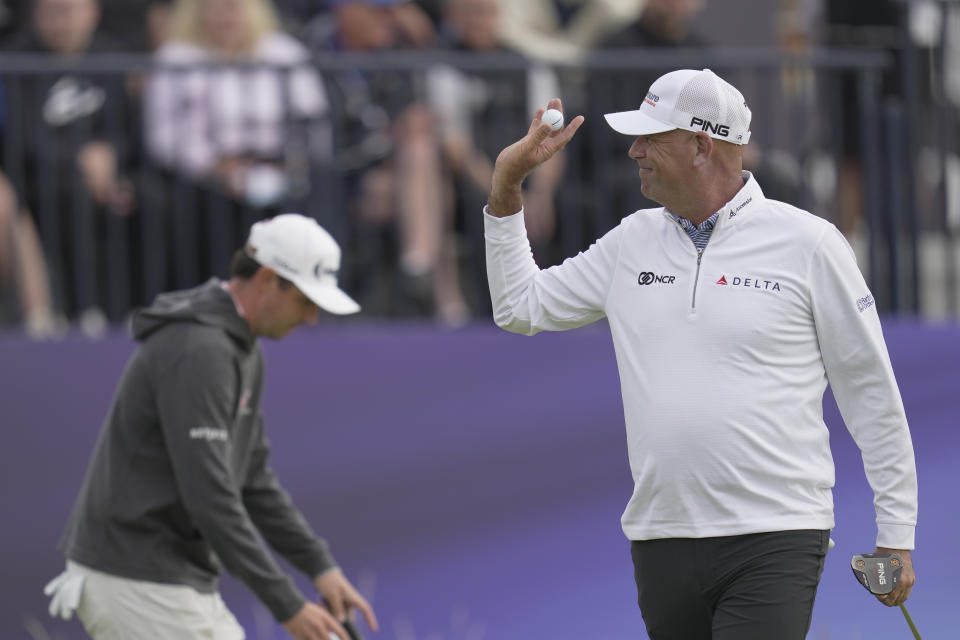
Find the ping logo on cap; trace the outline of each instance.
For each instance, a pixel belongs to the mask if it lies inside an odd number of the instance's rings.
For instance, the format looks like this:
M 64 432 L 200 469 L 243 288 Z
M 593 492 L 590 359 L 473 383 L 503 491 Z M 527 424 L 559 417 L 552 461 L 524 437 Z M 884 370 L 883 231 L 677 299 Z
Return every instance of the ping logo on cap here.
M 295 274 L 299 274 L 300 270 L 282 258 L 278 256 L 274 256 L 272 261 L 275 267 L 276 266 L 286 270 L 291 273 Z
M 710 121 L 694 116 L 691 120 L 689 126 L 692 127 L 699 127 L 702 132 L 714 133 L 720 136 L 729 136 L 730 130 L 729 125 L 715 124 Z
M 318 279 L 322 278 L 324 276 L 330 276 L 336 278 L 338 275 L 338 270 L 330 268 L 325 268 L 322 263 L 317 263 L 314 267 L 313 272 L 315 277 Z

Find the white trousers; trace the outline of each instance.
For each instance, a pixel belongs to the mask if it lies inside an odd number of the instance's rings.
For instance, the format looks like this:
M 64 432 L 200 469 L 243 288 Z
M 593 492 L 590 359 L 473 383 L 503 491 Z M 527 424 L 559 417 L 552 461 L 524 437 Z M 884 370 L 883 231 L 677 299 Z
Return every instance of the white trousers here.
M 68 560 L 66 574 L 81 578 L 82 590 L 76 611 L 88 634 L 95 640 L 244 640 L 245 633 L 218 593 L 203 594 L 188 586 L 165 584 L 128 579 L 100 572 Z

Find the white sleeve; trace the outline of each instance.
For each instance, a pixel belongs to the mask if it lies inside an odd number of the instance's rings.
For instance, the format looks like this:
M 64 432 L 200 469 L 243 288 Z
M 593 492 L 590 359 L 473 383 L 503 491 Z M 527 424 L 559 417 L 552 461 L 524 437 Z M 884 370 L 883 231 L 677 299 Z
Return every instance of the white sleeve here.
M 296 116 L 303 117 L 319 117 L 326 114 L 329 109 L 326 93 L 320 76 L 315 69 L 307 64 L 300 64 L 287 71 L 289 80 L 290 101 L 291 109 Z
M 472 138 L 472 116 L 475 110 L 475 101 L 473 97 L 473 87 L 463 73 L 445 64 L 429 69 L 426 78 L 426 86 L 428 103 L 438 117 L 441 132 L 444 137 L 456 136 Z
M 289 95 L 289 106 L 294 115 L 307 118 L 325 115 L 329 109 L 329 104 L 321 75 L 311 63 L 309 50 L 300 42 L 288 34 L 281 32 L 272 32 L 260 40 L 254 55 L 254 59 L 269 64 L 264 70 L 269 78 L 284 78 Z
M 874 300 L 856 264 L 852 249 L 837 229 L 831 225 L 813 255 L 810 277 L 813 313 L 823 361 L 829 382 L 846 426 L 860 449 L 867 478 L 874 492 L 878 531 L 877 546 L 899 549 L 913 549 L 917 510 L 917 482 L 914 452 L 903 405 L 884 340 Z
M 151 74 L 147 82 L 144 102 L 145 116 L 144 120 L 146 145 L 151 156 L 163 165 L 172 166 L 175 160 L 175 150 L 177 137 L 175 127 L 175 88 L 172 75 L 169 71 L 160 70 Z
M 156 68 L 149 76 L 144 103 L 144 122 L 146 146 L 151 157 L 162 165 L 183 171 L 192 176 L 202 175 L 212 168 L 217 159 L 209 134 L 208 100 L 210 95 L 211 75 L 203 66 L 208 60 L 189 46 L 174 42 L 163 47 L 155 54 Z
M 516 214 L 500 218 L 489 215 L 484 208 L 487 270 L 495 323 L 510 332 L 532 335 L 543 330 L 557 331 L 579 327 L 605 317 L 606 300 L 620 247 L 621 226 L 617 226 L 583 252 L 557 266 L 542 270 L 537 267 L 527 238 L 522 210 Z
M 543 64 L 534 64 L 528 72 L 527 81 L 527 94 L 528 116 L 532 118 L 538 108 L 546 108 L 550 99 L 560 95 L 559 81 L 556 74 L 552 68 Z

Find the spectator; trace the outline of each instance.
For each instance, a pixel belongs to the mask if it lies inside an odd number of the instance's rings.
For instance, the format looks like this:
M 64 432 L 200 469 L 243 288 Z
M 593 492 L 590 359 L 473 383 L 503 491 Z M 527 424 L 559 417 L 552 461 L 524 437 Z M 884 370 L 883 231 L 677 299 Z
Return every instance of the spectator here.
M 19 207 L 16 193 L 6 176 L 0 171 L 0 325 L 20 321 L 29 334 L 36 337 L 45 337 L 54 330 L 53 314 L 49 288 L 49 280 L 42 250 L 33 220 Z M 0 86 L 0 134 L 2 134 L 5 120 L 2 83 Z
M 581 58 L 608 34 L 635 19 L 645 4 L 645 0 L 526 0 L 522 2 L 505 2 L 503 8 L 503 41 L 531 58 L 552 62 L 570 63 Z
M 883 100 L 903 95 L 902 79 L 899 72 L 901 65 L 900 3 L 890 0 L 852 0 L 841 3 L 812 0 L 814 7 L 822 8 L 824 44 L 828 46 L 876 49 L 884 48 L 896 61 L 883 75 L 881 90 Z M 841 72 L 840 95 L 842 107 L 840 136 L 842 157 L 838 183 L 840 208 L 837 225 L 843 233 L 848 235 L 861 230 L 863 205 L 861 166 L 861 131 L 858 125 L 860 118 L 856 75 L 852 72 Z
M 122 175 L 127 158 L 122 120 L 126 99 L 121 79 L 113 76 L 68 70 L 61 73 L 8 77 L 5 132 L 7 148 L 17 150 L 5 158 L 5 169 L 24 208 L 38 219 L 41 237 L 53 266 L 54 287 L 66 312 L 71 315 L 81 313 L 102 317 L 104 282 L 110 269 L 100 243 L 109 217 L 130 215 L 135 205 L 132 183 Z M 82 60 L 84 56 L 114 50 L 110 43 L 95 33 L 101 12 L 97 0 L 36 0 L 32 8 L 30 28 L 5 43 L 7 51 L 48 54 L 66 63 Z
M 692 19 L 704 8 L 705 0 L 647 0 L 637 19 L 625 27 L 611 34 L 600 42 L 601 48 L 646 47 L 691 47 L 704 46 L 707 41 L 692 27 Z
M 6 316 L 11 315 L 21 320 L 29 336 L 46 337 L 54 331 L 55 327 L 46 266 L 36 229 L 31 218 L 19 210 L 16 194 L 6 177 L 0 172 L 0 321 L 6 322 Z M 9 300 L 7 293 L 14 289 L 17 301 Z M 14 307 L 13 313 L 6 311 L 6 307 Z
M 361 256 L 362 266 L 355 270 L 365 281 L 354 286 L 365 294 L 364 306 L 382 312 L 404 315 L 437 314 L 440 318 L 459 323 L 466 307 L 458 282 L 441 266 L 445 225 L 441 194 L 441 167 L 435 119 L 425 101 L 422 77 L 395 71 L 359 70 L 336 74 L 329 79 L 331 90 L 342 110 L 343 120 L 339 127 L 338 165 L 345 174 L 348 205 L 353 214 L 356 251 Z M 319 50 L 335 52 L 374 52 L 419 47 L 433 41 L 432 23 L 416 4 L 399 0 L 337 0 L 327 21 L 313 24 L 312 41 Z M 399 269 L 385 272 L 377 263 L 395 223 L 399 230 Z M 379 294 L 395 280 L 387 295 Z
M 326 3 L 316 0 L 274 0 L 274 7 L 286 31 L 298 36 L 302 33 L 304 27 L 315 17 L 322 12 L 327 10 Z
M 428 87 L 431 105 L 439 116 L 441 142 L 448 193 L 452 192 L 469 221 L 475 221 L 474 211 L 484 203 L 491 187 L 493 163 L 499 151 L 510 143 L 512 127 L 525 123 L 559 91 L 556 75 L 542 64 L 520 71 L 463 71 L 447 64 L 432 69 L 428 77 Z M 444 25 L 447 46 L 453 50 L 483 54 L 512 52 L 502 42 L 500 29 L 501 1 L 497 0 L 451 0 L 447 3 Z M 563 157 L 561 153 L 532 176 L 527 186 L 526 199 L 536 203 L 526 224 L 535 252 L 540 257 L 547 250 L 555 229 L 554 195 L 564 169 Z M 525 64 L 524 57 L 515 53 L 518 64 Z M 480 245 L 476 248 L 481 255 L 484 248 Z
M 101 0 L 103 15 L 99 29 L 102 34 L 126 50 L 146 52 L 151 50 L 151 42 L 152 36 L 149 27 L 154 15 L 168 12 L 172 0 Z
M 414 0 L 417 6 L 429 19 L 436 29 L 441 29 L 444 20 L 445 6 L 449 0 Z
M 0 40 L 18 31 L 24 10 L 25 0 L 0 0 Z
M 143 16 L 144 22 L 143 30 L 145 38 L 144 45 L 147 52 L 154 53 L 170 40 L 170 22 L 172 11 L 172 0 L 166 0 L 161 2 L 151 2 Z
M 831 73 L 827 82 L 816 83 L 810 72 L 799 64 L 782 72 L 788 82 L 786 86 L 795 96 L 825 107 L 830 114 L 821 113 L 809 128 L 813 136 L 812 145 L 817 145 L 818 165 L 833 168 L 834 160 L 826 154 L 840 152 L 834 178 L 822 181 L 820 198 L 840 229 L 848 238 L 863 230 L 861 215 L 863 204 L 861 164 L 862 147 L 861 126 L 861 107 L 858 85 L 858 75 L 855 71 L 839 69 Z M 901 95 L 900 79 L 902 40 L 899 3 L 893 0 L 833 2 L 821 0 L 779 0 L 776 13 L 776 35 L 782 51 L 801 59 L 817 46 L 844 48 L 861 48 L 873 51 L 885 50 L 893 63 L 880 74 L 880 97 L 884 103 Z M 905 3 L 915 8 L 922 3 Z
M 170 19 L 169 40 L 155 54 L 159 69 L 149 79 L 145 100 L 145 134 L 149 156 L 179 184 L 186 183 L 190 197 L 187 208 L 202 212 L 186 221 L 199 236 L 199 254 L 213 265 L 226 263 L 232 246 L 243 240 L 239 236 L 248 223 L 276 212 L 281 205 L 308 195 L 312 167 L 330 163 L 330 130 L 327 98 L 320 76 L 308 65 L 309 51 L 298 41 L 279 30 L 276 15 L 268 0 L 177 0 Z M 200 272 L 193 270 L 180 278 L 194 281 Z M 202 224 L 203 219 L 213 220 L 209 225 Z M 314 209 L 314 217 L 325 213 Z

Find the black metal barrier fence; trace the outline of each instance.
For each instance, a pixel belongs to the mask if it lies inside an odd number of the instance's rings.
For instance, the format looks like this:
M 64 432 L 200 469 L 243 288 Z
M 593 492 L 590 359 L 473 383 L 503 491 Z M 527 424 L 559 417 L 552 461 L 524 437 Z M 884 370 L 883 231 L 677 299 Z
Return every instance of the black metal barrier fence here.
M 472 315 L 488 313 L 482 234 L 483 177 L 501 147 L 524 134 L 546 86 L 556 88 L 568 118 L 583 113 L 587 122 L 564 153 L 562 173 L 550 188 L 554 213 L 533 246 L 542 266 L 576 253 L 636 209 L 652 205 L 642 197 L 632 161 L 625 155 L 631 141 L 607 128 L 602 113 L 638 107 L 652 79 L 675 68 L 711 68 L 743 91 L 753 112 L 752 137 L 744 158 L 766 193 L 835 222 L 855 244 L 881 311 L 919 313 L 922 295 L 942 296 L 949 314 L 960 314 L 956 294 L 957 264 L 948 250 L 937 268 L 944 286 L 929 293 L 920 270 L 920 239 L 931 234 L 952 246 L 955 231 L 948 220 L 947 157 L 957 153 L 954 110 L 932 100 L 899 100 L 888 88 L 898 69 L 880 52 L 820 50 L 798 59 L 769 49 L 598 52 L 578 65 L 544 69 L 510 55 L 406 52 L 314 58 L 310 67 L 156 67 L 148 57 L 93 55 L 67 62 L 43 56 L 0 54 L 0 170 L 39 232 L 56 307 L 70 318 L 97 307 L 115 322 L 162 290 L 191 286 L 212 275 L 226 275 L 230 258 L 252 221 L 291 209 L 317 218 L 344 246 L 343 286 L 357 295 L 369 315 L 432 314 L 430 283 L 405 281 L 400 267 L 419 233 L 450 259 L 429 264 L 433 270 L 456 266 L 456 282 Z M 917 158 L 920 153 L 939 161 L 940 178 L 917 182 Z M 423 216 L 423 202 L 439 210 Z M 437 193 L 417 191 L 423 183 Z

